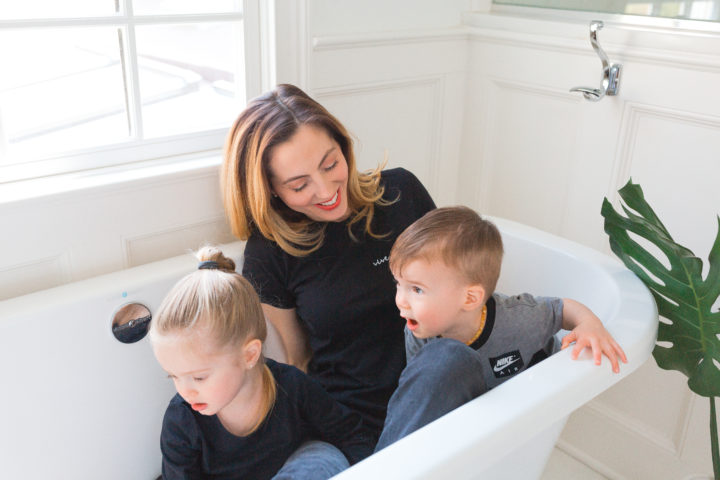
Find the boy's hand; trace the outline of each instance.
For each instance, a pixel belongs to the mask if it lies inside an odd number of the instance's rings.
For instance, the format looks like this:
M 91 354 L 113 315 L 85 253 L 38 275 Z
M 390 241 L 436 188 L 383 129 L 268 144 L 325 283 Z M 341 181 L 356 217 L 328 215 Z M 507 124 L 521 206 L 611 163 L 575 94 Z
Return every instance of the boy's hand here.
M 572 359 L 577 359 L 580 353 L 586 348 L 590 348 L 596 365 L 600 365 L 603 353 L 610 360 L 613 372 L 619 373 L 619 366 L 618 357 L 626 364 L 627 359 L 623 350 L 605 328 L 599 318 L 592 313 L 587 307 L 571 299 L 563 299 L 563 328 L 572 330 L 562 339 L 561 348 L 566 349 L 571 343 L 576 342 L 571 354 Z

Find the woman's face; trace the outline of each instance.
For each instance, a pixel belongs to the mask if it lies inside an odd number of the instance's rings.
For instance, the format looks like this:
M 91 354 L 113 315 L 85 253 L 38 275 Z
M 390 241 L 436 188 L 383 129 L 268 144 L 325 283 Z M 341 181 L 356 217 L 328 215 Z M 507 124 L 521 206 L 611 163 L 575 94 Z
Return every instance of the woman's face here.
M 301 125 L 293 136 L 286 142 L 276 146 L 272 150 L 269 165 L 271 175 L 270 182 L 272 190 L 288 207 L 316 221 L 327 222 L 335 222 L 343 220 L 348 217 L 349 211 L 347 195 L 348 169 L 347 162 L 338 143 L 322 128 L 311 125 Z

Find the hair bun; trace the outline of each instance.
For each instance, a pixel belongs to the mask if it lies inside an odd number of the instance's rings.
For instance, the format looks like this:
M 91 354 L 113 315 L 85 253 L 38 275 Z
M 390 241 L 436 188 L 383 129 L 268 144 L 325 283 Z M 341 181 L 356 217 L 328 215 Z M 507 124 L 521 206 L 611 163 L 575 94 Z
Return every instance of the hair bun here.
M 203 269 L 217 269 L 229 272 L 234 272 L 236 267 L 235 263 L 232 259 L 225 256 L 219 248 L 210 245 L 206 245 L 199 249 L 196 254 L 197 259 L 201 262 L 198 268 Z

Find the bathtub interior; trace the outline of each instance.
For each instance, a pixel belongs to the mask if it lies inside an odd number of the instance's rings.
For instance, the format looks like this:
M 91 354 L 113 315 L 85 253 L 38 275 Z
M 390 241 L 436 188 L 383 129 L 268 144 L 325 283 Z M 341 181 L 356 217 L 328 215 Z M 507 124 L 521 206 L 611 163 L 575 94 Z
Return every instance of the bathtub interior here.
M 588 305 L 600 318 L 628 355 L 629 364 L 621 364 L 621 374 L 613 374 L 606 358 L 601 367 L 595 366 L 589 353 L 583 353 L 577 362 L 570 359 L 570 349 L 564 350 L 376 454 L 337 476 L 336 480 L 357 480 L 370 478 L 457 479 L 528 479 L 539 478 L 555 443 L 570 413 L 631 373 L 648 359 L 653 348 L 657 329 L 657 310 L 650 294 L 643 284 L 617 260 L 594 250 L 524 225 L 494 218 L 502 233 L 506 253 L 498 291 L 509 294 L 528 292 L 535 294 L 574 298 Z
M 129 301 L 143 303 L 154 313 L 166 292 L 183 275 L 195 268 L 195 260 L 187 255 L 0 302 L 0 360 L 5 372 L 0 407 L 0 478 L 60 478 L 153 479 L 160 473 L 159 437 L 163 412 L 175 389 L 155 361 L 147 339 L 133 344 L 122 344 L 113 337 L 109 326 L 114 312 Z M 518 447 L 518 437 L 532 446 L 542 443 L 533 439 L 546 438 L 542 448 L 534 448 L 510 459 L 530 462 L 523 478 L 537 478 L 568 413 L 629 373 L 647 358 L 654 338 L 652 329 L 645 324 L 652 320 L 649 294 L 630 273 L 604 255 L 524 226 L 496 219 L 507 247 L 499 291 L 573 297 L 588 304 L 604 320 L 615 337 L 628 340 L 624 346 L 633 359 L 619 376 L 591 365 L 589 358 L 570 363 L 564 351 L 345 472 L 339 478 L 475 478 L 468 472 L 483 473 L 478 464 L 493 472 L 495 460 L 506 457 L 510 446 Z M 267 356 L 281 360 L 285 358 L 276 333 L 271 331 L 266 347 Z M 628 329 L 623 315 L 642 317 L 643 324 Z M 222 247 L 239 260 L 242 254 L 242 243 Z M 570 389 L 556 385 L 559 376 L 574 384 Z M 617 279 L 630 282 L 620 292 Z M 433 455 L 417 455 L 430 450 Z
M 493 219 L 503 229 L 503 242 L 505 249 L 505 259 L 496 291 L 510 295 L 528 292 L 538 296 L 553 296 L 578 300 L 588 306 L 606 325 L 612 321 L 618 309 L 621 298 L 617 283 L 601 267 L 609 260 L 606 256 L 580 246 L 574 243 L 507 220 Z M 592 263 L 593 259 L 600 264 Z

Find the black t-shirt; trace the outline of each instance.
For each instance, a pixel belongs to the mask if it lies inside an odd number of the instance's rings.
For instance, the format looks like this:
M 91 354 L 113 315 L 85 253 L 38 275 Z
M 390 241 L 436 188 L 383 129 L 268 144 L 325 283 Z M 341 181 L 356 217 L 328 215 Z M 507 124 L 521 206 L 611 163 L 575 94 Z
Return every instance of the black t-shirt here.
M 405 357 L 403 333 L 404 323 L 395 304 L 395 285 L 388 266 L 388 255 L 397 236 L 407 227 L 435 206 L 427 191 L 415 176 L 406 170 L 398 168 L 382 172 L 381 181 L 385 188 L 384 200 L 398 200 L 388 206 L 376 206 L 372 226 L 373 233 L 387 235 L 379 240 L 363 233 L 363 220 L 352 227 L 358 241 L 350 239 L 346 222 L 328 222 L 323 243 L 318 250 L 305 257 L 294 257 L 284 252 L 274 243 L 254 232 L 246 243 L 243 274 L 255 286 L 263 303 L 286 309 L 295 308 L 300 322 L 306 331 L 313 354 L 308 370 L 334 398 L 360 413 L 367 424 L 379 434 L 383 425 L 388 400 L 396 387 L 399 376 L 405 365 Z
M 269 479 L 273 477 L 293 452 L 304 442 L 311 439 L 323 440 L 336 446 L 345 454 L 351 464 L 360 460 L 372 453 L 372 448 L 368 446 L 368 438 L 372 435 L 362 424 L 360 416 L 332 399 L 316 382 L 294 367 L 266 359 L 267 364 L 277 383 L 277 394 L 275 403 L 269 415 L 259 429 L 245 437 L 234 436 L 224 428 L 216 415 L 208 416 L 195 412 L 178 394 L 171 400 L 164 417 L 161 438 L 161 448 L 163 456 L 163 480 L 184 479 Z

